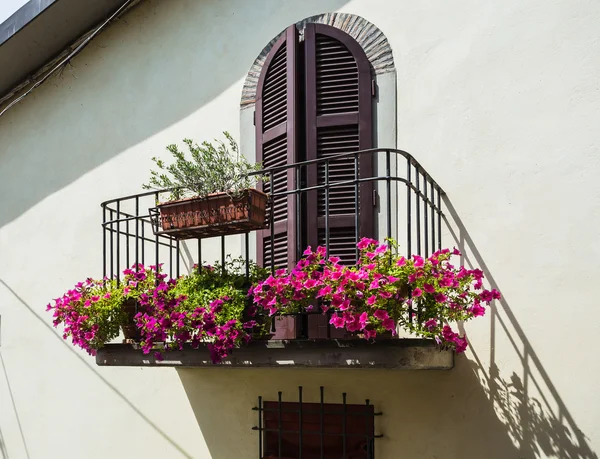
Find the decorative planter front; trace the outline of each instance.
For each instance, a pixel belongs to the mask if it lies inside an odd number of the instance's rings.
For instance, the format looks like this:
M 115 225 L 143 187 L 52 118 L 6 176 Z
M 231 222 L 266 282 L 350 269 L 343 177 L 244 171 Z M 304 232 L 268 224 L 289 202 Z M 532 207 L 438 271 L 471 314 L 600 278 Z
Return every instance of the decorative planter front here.
M 268 195 L 255 189 L 248 189 L 235 196 L 225 193 L 215 193 L 202 198 L 192 198 L 160 204 L 154 209 L 150 209 L 155 234 L 166 234 L 178 239 L 202 238 L 243 233 L 266 227 L 266 210 Z

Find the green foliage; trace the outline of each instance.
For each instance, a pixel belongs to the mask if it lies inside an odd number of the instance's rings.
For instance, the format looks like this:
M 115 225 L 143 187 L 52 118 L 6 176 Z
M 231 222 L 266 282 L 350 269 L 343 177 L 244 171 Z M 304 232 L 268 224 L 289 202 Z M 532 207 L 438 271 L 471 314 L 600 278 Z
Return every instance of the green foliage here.
M 215 139 L 215 144 L 205 141 L 199 145 L 188 139 L 183 139 L 189 151 L 188 156 L 174 144 L 167 146 L 175 162 L 168 164 L 156 157 L 152 158 L 159 170 L 152 170 L 149 182 L 142 188 L 160 190 L 167 189 L 171 191 L 170 200 L 177 200 L 187 197 L 202 197 L 214 193 L 225 192 L 233 196 L 239 195 L 242 190 L 254 187 L 258 179 L 264 179 L 259 175 L 248 176 L 248 174 L 261 170 L 261 164 L 251 164 L 240 153 L 237 143 L 228 132 L 224 132 L 227 143 Z
M 229 298 L 225 303 L 221 311 L 216 315 L 217 323 L 221 325 L 231 320 L 237 320 L 240 325 L 249 319 L 248 314 L 248 291 L 250 286 L 268 276 L 268 271 L 252 262 L 249 263 L 249 274 L 246 278 L 245 260 L 241 257 L 233 259 L 229 256 L 222 265 L 217 261 L 213 266 L 207 265 L 199 267 L 195 266 L 192 272 L 188 275 L 180 277 L 170 294 L 175 298 L 182 296 L 187 297 L 177 308 L 179 312 L 191 312 L 200 307 L 208 308 L 211 302 L 218 299 Z M 268 324 L 258 322 L 258 335 L 268 332 Z

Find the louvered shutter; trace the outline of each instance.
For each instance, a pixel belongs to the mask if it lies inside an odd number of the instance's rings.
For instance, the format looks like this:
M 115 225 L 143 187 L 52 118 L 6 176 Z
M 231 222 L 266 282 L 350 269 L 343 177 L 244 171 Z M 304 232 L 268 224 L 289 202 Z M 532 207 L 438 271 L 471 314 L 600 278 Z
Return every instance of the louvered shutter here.
M 256 159 L 263 164 L 264 169 L 297 162 L 297 135 L 295 126 L 297 99 L 296 67 L 298 40 L 298 33 L 295 26 L 290 26 L 279 40 L 275 43 L 267 57 L 258 83 L 255 115 L 256 133 Z M 296 204 L 294 195 L 276 195 L 289 189 L 294 189 L 295 175 L 293 168 L 276 172 L 271 182 L 263 184 L 263 189 L 268 192 L 273 192 L 272 200 L 274 237 L 272 242 L 270 229 L 259 231 L 257 237 L 257 253 L 258 263 L 265 267 L 290 267 L 296 262 Z
M 370 64 L 362 48 L 349 36 L 338 29 L 320 24 L 307 24 L 305 31 L 306 75 L 306 154 L 308 160 L 333 156 L 372 148 L 372 99 L 371 88 L 372 80 Z M 340 186 L 331 186 L 328 196 L 324 190 L 312 191 L 307 200 L 307 235 L 310 246 L 326 245 L 326 230 L 329 234 L 329 254 L 340 257 L 343 264 L 353 264 L 356 260 L 356 247 L 357 237 L 374 237 L 374 187 L 372 181 L 358 184 L 358 197 L 354 183 Z M 371 155 L 360 155 L 355 165 L 354 155 L 329 162 L 328 172 L 330 186 L 336 182 L 352 182 L 356 177 L 365 178 L 373 177 L 373 159 Z M 308 317 L 308 337 L 314 339 L 328 338 L 328 317 L 320 315 Z M 308 169 L 308 187 L 326 184 L 325 166 L 321 164 Z M 348 338 L 346 331 L 330 328 L 329 333 L 330 338 Z
M 361 47 L 350 36 L 336 28 L 321 24 L 307 24 L 305 31 L 306 71 L 306 103 L 307 159 L 317 159 L 372 148 L 372 80 L 370 63 Z M 359 192 L 356 200 L 355 185 L 332 186 L 329 192 L 328 209 L 326 209 L 326 194 L 324 190 L 315 191 L 308 199 L 308 240 L 311 245 L 324 245 L 326 241 L 325 233 L 328 226 L 330 255 L 339 256 L 346 265 L 356 262 L 356 237 L 374 237 L 374 182 L 363 182 L 358 185 Z M 331 160 L 329 166 L 329 183 L 354 181 L 356 167 L 360 178 L 373 177 L 373 155 L 360 155 L 356 166 L 353 155 L 341 160 Z M 309 186 L 325 184 L 325 165 L 309 169 L 308 178 Z M 329 215 L 328 225 L 325 220 L 327 210 Z

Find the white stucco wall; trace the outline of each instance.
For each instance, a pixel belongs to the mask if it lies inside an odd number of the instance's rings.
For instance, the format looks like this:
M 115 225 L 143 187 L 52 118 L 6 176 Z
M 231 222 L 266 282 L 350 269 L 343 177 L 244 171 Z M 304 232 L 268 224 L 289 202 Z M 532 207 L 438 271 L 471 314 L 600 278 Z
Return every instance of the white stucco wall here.
M 600 206 L 598 145 L 600 140 L 600 3 L 585 0 L 477 2 L 352 0 L 226 2 L 146 0 L 100 36 L 65 69 L 0 119 L 0 313 L 2 318 L 0 352 L 0 453 L 9 458 L 54 458 L 255 457 L 254 413 L 250 411 L 258 395 L 294 392 L 301 383 L 311 398 L 323 384 L 329 393 L 347 391 L 350 397 L 371 398 L 384 412 L 377 458 L 595 458 L 600 447 L 600 401 L 596 391 L 600 362 L 595 356 L 595 339 L 600 331 L 595 279 L 600 275 Z M 65 344 L 52 328 L 44 305 L 82 278 L 101 275 L 100 201 L 139 191 L 153 156 L 162 153 L 164 146 L 187 137 L 210 140 L 226 129 L 240 136 L 239 99 L 245 73 L 264 45 L 287 25 L 315 14 L 337 10 L 363 16 L 384 31 L 393 48 L 397 74 L 397 146 L 412 153 L 448 193 L 446 245 L 458 245 L 466 252 L 465 263 L 481 266 L 504 297 L 484 319 L 465 327 L 472 347 L 451 372 L 432 373 L 182 370 L 95 367 L 94 360 Z

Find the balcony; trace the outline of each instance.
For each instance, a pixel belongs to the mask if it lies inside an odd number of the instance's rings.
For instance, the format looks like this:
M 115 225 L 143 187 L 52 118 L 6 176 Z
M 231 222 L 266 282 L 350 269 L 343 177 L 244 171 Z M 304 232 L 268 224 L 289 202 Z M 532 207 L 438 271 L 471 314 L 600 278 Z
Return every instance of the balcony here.
M 229 256 L 242 256 L 246 263 L 246 277 L 249 273 L 248 260 L 256 260 L 271 272 L 299 259 L 306 245 L 324 245 L 328 254 L 339 256 L 345 264 L 353 264 L 358 256 L 357 242 L 365 235 L 378 239 L 393 238 L 400 242 L 407 256 L 414 254 L 427 256 L 442 247 L 443 190 L 411 155 L 401 150 L 371 149 L 291 164 L 267 165 L 261 173 L 267 178 L 264 189 L 270 196 L 267 210 L 269 225 L 267 229 L 240 234 L 207 238 L 184 238 L 160 230 L 156 206 L 162 192 L 150 192 L 114 199 L 103 203 L 103 272 L 105 276 L 118 279 L 123 269 L 133 264 L 162 265 L 164 274 L 177 277 L 216 259 L 223 264 Z M 235 367 L 323 367 L 328 368 L 357 367 L 411 369 L 448 369 L 453 367 L 453 352 L 440 349 L 431 341 L 408 337 L 383 339 L 370 343 L 331 327 L 327 314 L 317 312 L 278 317 L 273 322 L 272 339 L 257 341 L 236 350 L 220 364 Z M 144 355 L 137 344 L 110 344 L 99 350 L 96 359 L 98 365 L 143 366 L 211 366 L 208 350 L 201 348 L 167 352 L 164 360 L 158 361 L 151 354 Z M 420 320 L 419 311 L 408 310 L 410 320 Z M 370 158 L 372 171 L 364 172 L 365 158 Z

